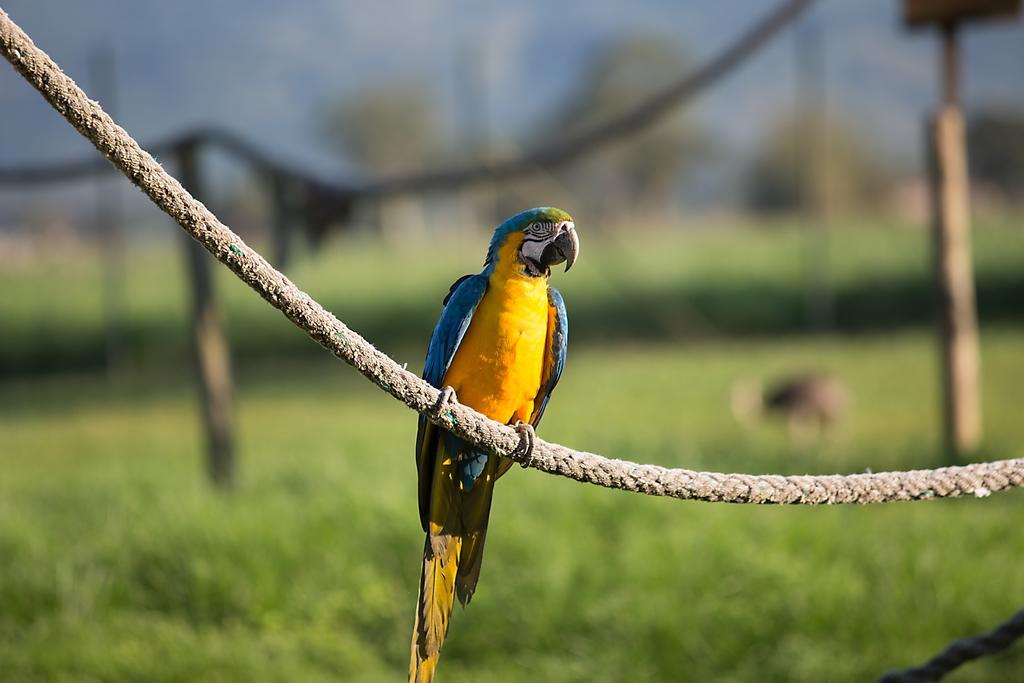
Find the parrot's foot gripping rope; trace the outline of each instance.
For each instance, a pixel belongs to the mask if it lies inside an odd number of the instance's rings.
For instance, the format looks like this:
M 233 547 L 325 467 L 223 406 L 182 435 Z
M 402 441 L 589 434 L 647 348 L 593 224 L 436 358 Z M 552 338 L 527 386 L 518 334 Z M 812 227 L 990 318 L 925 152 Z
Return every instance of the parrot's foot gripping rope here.
M 533 462 L 533 453 L 536 440 L 535 428 L 531 424 L 518 419 L 512 426 L 520 434 L 520 443 L 512 453 L 525 457 L 519 464 L 524 468 L 530 467 Z M 440 419 L 447 414 L 454 422 L 454 417 L 447 410 L 452 403 L 457 403 L 457 396 L 455 391 L 449 384 L 441 388 L 437 401 L 431 411 L 433 417 Z
M 524 455 L 524 460 L 519 463 L 524 469 L 530 467 L 533 462 L 533 452 L 536 439 L 535 429 L 532 425 L 521 420 L 518 420 L 513 426 L 520 435 L 520 443 L 513 453 Z
M 450 385 L 445 385 L 440 391 L 437 401 L 433 407 L 432 412 L 434 418 L 441 419 L 447 412 L 450 404 L 457 403 L 457 396 L 455 391 Z M 455 421 L 454 415 L 448 414 L 452 421 Z

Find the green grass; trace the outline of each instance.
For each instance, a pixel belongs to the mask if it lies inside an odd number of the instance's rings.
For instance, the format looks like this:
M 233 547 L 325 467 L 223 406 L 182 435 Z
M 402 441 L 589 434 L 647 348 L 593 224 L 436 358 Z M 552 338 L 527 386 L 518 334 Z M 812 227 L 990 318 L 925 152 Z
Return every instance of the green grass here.
M 314 346 L 226 272 L 217 272 L 237 364 L 240 486 L 228 497 L 212 493 L 205 481 L 195 395 L 186 367 L 185 290 L 177 253 L 160 246 L 130 250 L 123 294 L 124 365 L 104 375 L 100 273 L 95 259 L 59 256 L 0 274 L 0 510 L 0 681 L 393 681 L 404 675 L 421 546 L 412 451 L 416 417 Z M 984 500 L 937 501 L 862 508 L 777 508 L 686 503 L 611 492 L 515 468 L 498 486 L 481 585 L 471 607 L 456 614 L 440 667 L 441 681 L 862 681 L 930 657 L 952 639 L 989 629 L 1024 604 L 1024 495 L 1017 490 Z M 803 336 L 800 234 L 792 228 L 584 234 L 583 256 L 569 276 L 556 276 L 573 317 L 571 360 L 541 430 L 547 439 L 630 460 L 721 471 L 816 473 L 931 467 L 942 463 L 938 438 L 937 360 L 931 335 L 927 234 L 851 224 L 836 227 L 832 251 L 838 327 L 843 336 Z M 358 237 L 337 240 L 323 253 L 297 261 L 290 273 L 298 284 L 386 351 L 416 370 L 448 283 L 478 266 L 485 234 L 391 246 Z M 1011 219 L 979 222 L 974 239 L 983 347 L 986 440 L 978 459 L 1021 456 L 1024 371 L 1024 237 Z M 847 382 L 853 399 L 849 417 L 838 432 L 820 445 L 791 445 L 782 424 L 768 421 L 743 430 L 728 415 L 728 388 L 737 378 L 770 378 L 807 369 L 829 371 Z M 965 668 L 951 682 L 1024 680 L 1024 645 Z
M 193 389 L 174 365 L 103 377 L 87 373 L 0 382 L 0 679 L 7 681 L 394 681 L 404 675 L 422 538 L 415 509 L 414 416 L 339 363 L 319 358 L 242 364 L 238 369 L 241 484 L 231 496 L 213 494 L 203 480 Z M 1024 604 L 1024 497 L 1018 490 L 982 500 L 934 501 L 871 507 L 781 508 L 684 503 L 603 490 L 516 468 L 498 486 L 481 585 L 471 607 L 456 614 L 439 670 L 442 681 L 864 681 L 931 656 L 953 638 L 987 630 Z M 911 332 L 842 338 L 732 340 L 691 345 L 639 344 L 575 349 L 541 431 L 548 439 L 615 456 L 668 465 L 759 472 L 824 472 L 931 466 L 937 463 L 935 357 L 930 334 Z M 812 366 L 846 379 L 854 399 L 850 418 L 836 438 L 819 446 L 791 447 L 781 425 L 769 422 L 743 431 L 728 417 L 727 388 L 736 377 L 769 376 Z M 1024 331 L 995 327 L 984 330 L 986 458 L 1021 456 Z M 950 682 L 1024 680 L 1024 646 L 968 666 Z M 398 356 L 417 367 L 420 350 Z
M 772 335 L 804 330 L 803 244 L 800 231 L 782 224 L 772 230 L 721 226 L 705 229 L 661 231 L 630 225 L 596 234 L 582 226 L 583 254 L 570 277 L 556 279 L 572 312 L 574 345 L 643 340 L 681 342 L 732 335 Z M 478 269 L 488 236 L 482 233 L 386 245 L 357 235 L 335 240 L 324 251 L 298 259 L 288 274 L 308 292 L 386 351 L 418 346 L 430 335 L 443 295 L 456 277 Z M 27 269 L 0 269 L 0 377 L 104 366 L 103 315 L 98 258 L 59 257 Z M 925 231 L 853 221 L 834 226 L 830 249 L 838 331 L 874 332 L 929 324 L 932 314 L 929 238 Z M 130 249 L 126 259 L 119 333 L 129 362 L 158 362 L 186 358 L 186 293 L 179 254 L 172 245 Z M 973 234 L 980 318 L 991 324 L 1024 324 L 1024 233 L 1013 216 L 979 221 Z M 282 355 L 315 355 L 319 351 L 224 269 L 217 270 L 217 283 L 224 305 L 234 353 L 241 358 L 278 358 Z

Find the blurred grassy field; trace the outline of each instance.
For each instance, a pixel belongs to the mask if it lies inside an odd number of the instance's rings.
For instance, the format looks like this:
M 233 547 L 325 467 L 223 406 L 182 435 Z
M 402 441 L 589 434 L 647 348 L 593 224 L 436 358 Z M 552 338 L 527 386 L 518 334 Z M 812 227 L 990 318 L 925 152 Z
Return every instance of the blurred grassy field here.
M 204 481 L 193 389 L 180 363 L 182 297 L 160 279 L 176 267 L 164 254 L 133 256 L 127 301 L 134 328 L 162 339 L 154 348 L 140 342 L 127 367 L 111 376 L 91 370 L 10 375 L 0 386 L 0 681 L 400 681 L 404 673 L 420 549 L 412 453 L 415 417 L 324 353 L 284 353 L 306 348 L 301 336 L 248 292 L 224 280 L 234 343 L 244 348 L 237 372 L 242 484 L 230 497 L 211 494 Z M 986 630 L 1024 604 L 1024 495 L 859 508 L 776 508 L 685 503 L 610 492 L 515 468 L 498 486 L 481 585 L 471 607 L 456 614 L 440 667 L 444 681 L 861 681 L 929 657 L 953 638 Z M 709 328 L 684 345 L 697 321 L 689 302 L 662 315 L 647 299 L 632 308 L 658 335 L 630 335 L 631 318 L 611 313 L 603 323 L 617 333 L 583 332 L 542 427 L 546 438 L 606 454 L 673 466 L 758 472 L 824 472 L 932 466 L 939 463 L 935 351 L 930 333 L 913 325 L 846 336 L 714 338 Z M 749 292 L 748 315 L 756 315 L 758 287 L 774 278 L 799 296 L 799 242 L 793 233 L 725 233 L 665 238 L 646 254 L 624 244 L 585 245 L 579 269 L 558 280 L 569 304 L 600 311 L 600 301 L 720 285 Z M 478 265 L 478 239 L 450 251 L 398 251 L 347 240 L 321 261 L 298 264 L 294 279 L 361 331 L 360 319 L 386 331 L 384 348 L 418 368 L 431 322 L 451 278 Z M 728 385 L 738 377 L 768 377 L 809 368 L 831 371 L 849 383 L 854 406 L 840 433 L 822 445 L 791 447 L 781 424 L 767 422 L 744 431 L 728 415 Z M 23 340 L 45 332 L 73 350 L 77 334 L 92 335 L 99 318 L 95 272 L 86 263 L 54 263 L 1 276 L 19 297 L 0 299 L 7 358 L 18 357 Z M 1010 318 L 982 330 L 987 441 L 979 458 L 1020 456 L 1023 439 L 1024 333 Z M 861 293 L 889 275 L 925 278 L 923 235 L 897 232 L 887 244 L 868 231 L 842 233 L 835 266 L 840 286 Z M 978 234 L 979 269 L 993 282 L 1013 282 L 1024 261 L 1019 232 L 995 226 Z M 1024 680 L 1024 648 L 967 667 L 950 681 Z M 37 324 L 39 302 L 57 301 L 57 315 Z M 375 315 L 373 301 L 396 319 Z
M 715 339 L 728 335 L 779 335 L 804 330 L 803 268 L 805 249 L 800 230 L 784 223 L 770 230 L 728 225 L 692 230 L 659 231 L 633 227 L 596 234 L 583 232 L 583 255 L 570 276 L 556 280 L 571 308 L 573 343 Z M 333 242 L 322 252 L 296 260 L 287 273 L 315 298 L 385 350 L 418 349 L 433 328 L 441 298 L 457 276 L 478 270 L 489 234 L 474 232 L 457 238 L 420 236 L 390 245 L 359 235 Z M 103 367 L 104 347 L 100 261 L 94 256 L 58 254 L 28 268 L 0 268 L 0 322 L 0 375 Z M 837 330 L 844 332 L 876 332 L 931 323 L 930 238 L 922 231 L 872 221 L 835 225 L 831 247 Z M 133 249 L 126 255 L 120 339 L 130 360 L 144 363 L 185 357 L 187 298 L 177 243 Z M 980 219 L 973 234 L 980 315 L 984 323 L 1024 323 L 1024 234 L 1016 215 Z M 236 358 L 263 358 L 300 353 L 315 356 L 319 351 L 225 270 L 216 272 Z

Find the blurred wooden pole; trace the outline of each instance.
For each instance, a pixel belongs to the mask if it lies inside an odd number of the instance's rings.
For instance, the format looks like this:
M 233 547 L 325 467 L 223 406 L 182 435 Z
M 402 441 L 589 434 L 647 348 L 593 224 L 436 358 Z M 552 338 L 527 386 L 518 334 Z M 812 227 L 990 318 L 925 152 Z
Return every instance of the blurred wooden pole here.
M 183 241 L 192 301 L 192 334 L 197 376 L 200 385 L 201 409 L 206 433 L 208 471 L 214 485 L 220 488 L 231 488 L 234 484 L 236 471 L 233 434 L 232 383 L 229 350 L 214 292 L 210 256 L 199 243 L 186 234 Z M 182 185 L 201 202 L 204 196 L 197 155 L 197 145 L 193 142 L 184 142 L 176 150 Z
M 976 449 L 980 443 L 982 431 L 977 321 L 969 235 L 969 185 L 964 123 L 959 104 L 959 62 L 958 27 L 965 22 L 987 20 L 1005 20 L 1019 15 L 1022 0 L 902 0 L 904 21 L 909 28 L 938 27 L 941 31 L 942 48 L 941 69 L 942 104 L 927 128 L 927 145 L 932 188 L 934 224 L 935 283 L 942 364 L 944 429 L 948 452 L 954 459 Z
M 981 441 L 980 368 L 977 323 L 969 230 L 969 185 L 964 123 L 959 104 L 959 59 L 956 23 L 947 21 L 942 27 L 942 104 L 930 126 L 929 141 L 934 214 L 934 233 L 935 280 L 944 393 L 943 405 L 945 438 L 950 455 L 957 457 L 976 449 Z

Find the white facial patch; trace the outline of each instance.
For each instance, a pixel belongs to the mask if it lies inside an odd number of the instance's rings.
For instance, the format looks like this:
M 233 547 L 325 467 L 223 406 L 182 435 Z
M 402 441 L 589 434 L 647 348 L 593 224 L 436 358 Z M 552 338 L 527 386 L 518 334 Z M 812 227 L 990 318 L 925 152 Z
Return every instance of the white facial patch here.
M 549 244 L 564 230 L 573 229 L 574 225 L 572 221 L 564 221 L 560 222 L 533 222 L 523 230 L 524 238 L 521 250 L 523 257 L 539 262 L 545 248 Z

